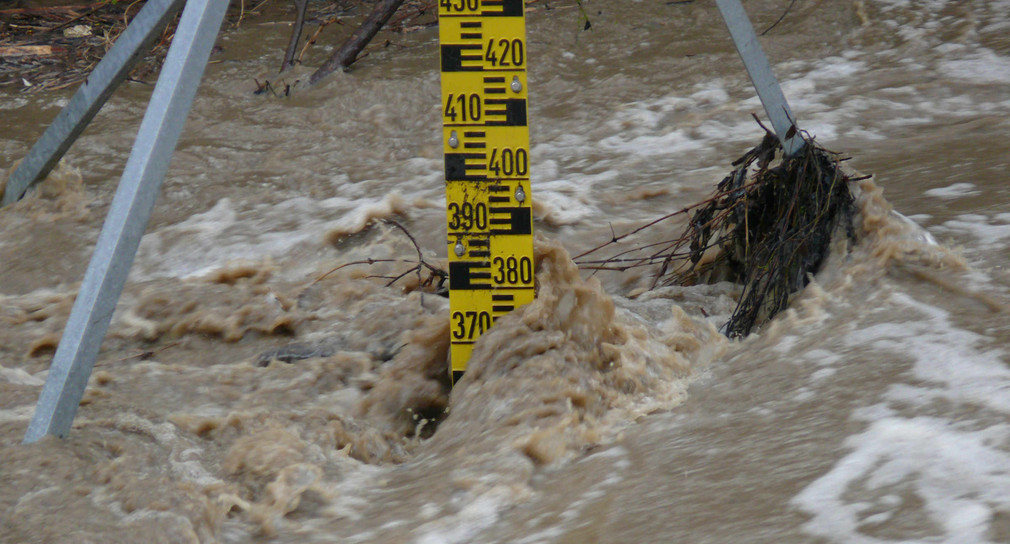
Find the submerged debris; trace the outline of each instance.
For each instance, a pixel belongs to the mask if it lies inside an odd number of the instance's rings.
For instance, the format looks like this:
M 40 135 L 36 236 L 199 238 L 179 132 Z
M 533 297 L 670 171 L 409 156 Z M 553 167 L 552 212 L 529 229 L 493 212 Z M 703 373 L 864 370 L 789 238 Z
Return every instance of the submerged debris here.
M 137 2 L 113 2 L 105 1 L 72 5 L 41 5 L 33 7 L 5 7 L 0 10 L 0 87 L 12 87 L 34 92 L 46 90 L 53 91 L 76 85 L 85 80 L 140 8 Z M 170 23 L 168 27 L 149 49 L 143 53 L 145 57 L 132 72 L 131 79 L 143 80 L 156 73 L 173 37 L 175 23 Z
M 747 335 L 759 323 L 785 309 L 791 295 L 806 285 L 828 255 L 833 234 L 843 228 L 850 240 L 854 238 L 853 222 L 854 200 L 848 186 L 850 179 L 839 166 L 841 156 L 817 145 L 810 139 L 796 155 L 781 159 L 772 167 L 776 154 L 781 155 L 781 145 L 776 137 L 767 133 L 762 142 L 733 163 L 735 169 L 718 184 L 719 197 L 709 201 L 693 213 L 682 240 L 689 240 L 689 265 L 673 267 L 676 251 L 664 260 L 654 285 L 687 284 L 706 278 L 732 281 L 743 285 L 742 296 L 724 331 L 731 337 Z
M 782 159 L 782 147 L 777 137 L 767 132 L 761 143 L 733 162 L 734 170 L 719 183 L 715 194 L 708 199 L 661 217 L 576 257 L 581 267 L 598 270 L 624 271 L 636 267 L 660 265 L 651 287 L 730 281 L 744 286 L 737 306 L 723 330 L 730 337 L 746 336 L 757 325 L 785 309 L 791 295 L 806 285 L 828 255 L 832 238 L 841 228 L 851 240 L 855 236 L 853 228 L 854 200 L 848 183 L 862 178 L 850 178 L 840 166 L 842 156 L 821 147 L 805 134 L 805 146 L 794 156 Z M 688 225 L 678 238 L 627 249 L 603 260 L 585 260 L 586 256 L 682 214 L 690 214 Z

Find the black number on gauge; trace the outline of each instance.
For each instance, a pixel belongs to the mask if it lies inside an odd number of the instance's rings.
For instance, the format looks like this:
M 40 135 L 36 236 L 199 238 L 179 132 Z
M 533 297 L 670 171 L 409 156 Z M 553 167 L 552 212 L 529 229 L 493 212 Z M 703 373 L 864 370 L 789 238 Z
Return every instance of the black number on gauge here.
M 449 93 L 446 102 L 444 110 L 444 117 L 456 122 L 458 116 L 461 122 L 479 121 L 481 118 L 481 99 L 479 94 L 475 93 L 466 94 L 468 93 L 457 94 Z
M 479 0 L 440 0 L 440 5 L 446 12 L 461 11 L 477 11 L 479 7 Z
M 452 318 L 454 322 L 452 335 L 456 340 L 471 340 L 482 334 L 491 327 L 492 321 L 490 313 L 485 311 L 474 311 L 458 312 L 452 312 Z
M 500 67 L 506 66 L 521 67 L 524 61 L 524 55 L 523 42 L 519 38 L 510 40 L 503 38 L 498 40 L 492 39 L 488 40 L 485 50 L 485 59 L 491 66 Z
M 474 229 L 482 230 L 487 228 L 487 209 L 486 204 L 482 203 L 473 204 L 469 202 L 463 202 L 461 205 L 455 202 L 451 202 L 447 205 L 449 213 L 449 230 L 464 230 L 468 231 Z
M 492 280 L 497 284 L 527 284 L 533 281 L 532 262 L 529 257 L 522 257 L 518 259 L 512 255 L 506 258 L 496 256 L 493 260 L 493 266 L 498 267 Z
M 529 160 L 527 151 L 522 148 L 510 149 L 512 148 L 502 148 L 504 149 L 493 148 L 488 161 L 487 170 L 497 176 L 526 176 L 528 172 L 528 168 Z

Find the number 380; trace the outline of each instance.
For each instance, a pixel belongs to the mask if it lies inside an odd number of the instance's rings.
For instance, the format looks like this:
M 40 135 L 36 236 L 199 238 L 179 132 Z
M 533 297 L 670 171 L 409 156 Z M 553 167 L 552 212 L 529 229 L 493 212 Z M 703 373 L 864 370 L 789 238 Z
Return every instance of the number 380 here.
M 495 284 L 516 284 L 520 283 L 527 284 L 533 282 L 533 268 L 531 259 L 525 256 L 518 259 L 512 255 L 506 258 L 498 257 L 493 258 L 493 265 L 497 268 L 492 279 Z

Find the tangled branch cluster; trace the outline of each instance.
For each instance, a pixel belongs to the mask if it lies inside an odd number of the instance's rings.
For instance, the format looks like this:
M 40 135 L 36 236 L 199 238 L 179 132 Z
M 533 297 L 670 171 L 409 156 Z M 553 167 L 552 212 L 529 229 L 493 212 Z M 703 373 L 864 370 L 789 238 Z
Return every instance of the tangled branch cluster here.
M 735 161 L 733 171 L 718 184 L 716 194 L 706 200 L 662 217 L 579 256 L 587 255 L 677 215 L 691 214 L 683 234 L 674 239 L 625 250 L 607 259 L 594 261 L 579 261 L 582 266 L 594 269 L 623 271 L 634 267 L 659 265 L 652 286 L 696 284 L 700 282 L 731 281 L 744 287 L 733 314 L 724 329 L 727 336 L 736 337 L 748 335 L 755 326 L 785 309 L 791 295 L 804 287 L 818 270 L 829 253 L 832 236 L 842 229 L 850 239 L 854 237 L 853 224 L 854 200 L 849 188 L 850 177 L 840 168 L 841 156 L 817 145 L 809 138 L 800 153 L 776 160 L 783 150 L 775 135 L 767 133 L 762 142 Z

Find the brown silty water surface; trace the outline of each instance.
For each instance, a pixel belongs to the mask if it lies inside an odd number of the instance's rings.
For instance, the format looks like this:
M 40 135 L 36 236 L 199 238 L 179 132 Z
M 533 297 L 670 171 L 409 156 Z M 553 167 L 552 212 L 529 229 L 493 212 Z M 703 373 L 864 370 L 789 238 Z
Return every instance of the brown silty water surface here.
M 583 2 L 593 29 L 583 33 L 577 7 L 565 2 L 528 14 L 531 150 L 539 291 L 537 301 L 503 319 L 477 343 L 468 374 L 450 393 L 447 382 L 448 304 L 408 274 L 390 287 L 386 278 L 412 269 L 417 251 L 391 218 L 412 232 L 428 262 L 445 266 L 444 209 L 436 29 L 382 36 L 352 71 L 285 98 L 253 94 L 255 79 L 274 78 L 289 28 L 255 19 L 223 32 L 209 67 L 69 438 L 20 444 L 151 90 L 135 83 L 122 87 L 40 190 L 0 215 L 0 542 L 39 542 L 987 542 L 1010 542 L 1010 368 L 1007 363 L 1010 125 L 1010 2 L 799 2 L 762 40 L 800 124 L 823 145 L 851 156 L 851 167 L 877 176 L 859 187 L 856 243 L 837 242 L 827 264 L 785 312 L 744 340 L 730 341 L 717 332 L 734 307 L 740 288 L 729 283 L 648 290 L 650 270 L 591 274 L 568 257 L 709 195 L 735 159 L 763 136 L 749 114 L 761 110 L 713 3 Z M 42 95 L 7 89 L 0 98 L 0 167 L 7 168 L 24 155 L 72 92 Z M 776 21 L 789 2 L 744 2 L 759 32 Z M 673 238 L 683 225 L 672 221 L 626 241 L 631 245 Z M 313 67 L 326 56 L 321 48 L 305 59 Z M 396 261 L 345 266 L 368 258 Z M 307 67 L 283 80 L 305 79 Z

